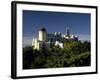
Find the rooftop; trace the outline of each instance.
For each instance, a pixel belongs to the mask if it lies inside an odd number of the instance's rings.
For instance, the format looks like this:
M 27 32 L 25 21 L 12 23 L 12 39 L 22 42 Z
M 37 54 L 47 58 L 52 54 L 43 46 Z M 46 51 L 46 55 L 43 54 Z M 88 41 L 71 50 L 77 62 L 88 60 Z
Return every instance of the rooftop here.
M 42 27 L 38 30 L 41 31 L 45 31 L 46 33 L 46 29 L 43 27 Z

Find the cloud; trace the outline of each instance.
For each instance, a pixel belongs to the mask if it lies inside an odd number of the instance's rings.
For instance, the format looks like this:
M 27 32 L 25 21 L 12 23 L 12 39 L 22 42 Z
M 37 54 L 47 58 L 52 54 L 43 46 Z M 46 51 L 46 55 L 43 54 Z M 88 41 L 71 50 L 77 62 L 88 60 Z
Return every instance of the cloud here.
M 21 43 L 23 43 L 23 47 L 27 46 L 31 46 L 32 45 L 32 41 L 33 37 L 28 37 L 24 36 L 23 38 L 23 42 Z
M 79 40 L 86 41 L 90 41 L 91 38 L 90 35 L 86 34 L 76 34 L 79 38 Z

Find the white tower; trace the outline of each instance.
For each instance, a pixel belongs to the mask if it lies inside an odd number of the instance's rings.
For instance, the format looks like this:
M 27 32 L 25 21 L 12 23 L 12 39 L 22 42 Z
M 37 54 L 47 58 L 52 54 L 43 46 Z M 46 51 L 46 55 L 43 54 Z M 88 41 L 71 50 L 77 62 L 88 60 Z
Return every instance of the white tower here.
M 47 33 L 45 28 L 42 27 L 39 31 L 39 40 L 42 41 L 46 41 L 47 37 Z

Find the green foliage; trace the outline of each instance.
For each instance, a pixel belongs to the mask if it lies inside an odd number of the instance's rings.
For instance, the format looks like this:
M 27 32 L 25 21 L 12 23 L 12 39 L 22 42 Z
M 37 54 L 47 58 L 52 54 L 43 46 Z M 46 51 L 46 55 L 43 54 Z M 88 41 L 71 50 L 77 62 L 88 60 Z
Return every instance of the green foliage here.
M 31 63 L 33 60 L 33 51 L 32 47 L 26 47 L 24 48 L 23 49 L 23 69 L 31 68 L 30 67 Z
M 27 47 L 23 49 L 23 67 L 24 69 L 28 69 L 43 68 L 49 68 L 64 67 L 73 67 L 86 66 L 90 66 L 91 59 L 90 55 L 91 57 L 90 46 L 90 42 L 84 41 L 86 42 L 74 41 L 70 41 L 72 42 L 68 42 L 64 43 L 64 47 L 63 49 L 56 46 L 51 47 L 53 48 L 48 49 L 44 48 L 44 49 L 37 50 L 33 50 L 32 47 Z

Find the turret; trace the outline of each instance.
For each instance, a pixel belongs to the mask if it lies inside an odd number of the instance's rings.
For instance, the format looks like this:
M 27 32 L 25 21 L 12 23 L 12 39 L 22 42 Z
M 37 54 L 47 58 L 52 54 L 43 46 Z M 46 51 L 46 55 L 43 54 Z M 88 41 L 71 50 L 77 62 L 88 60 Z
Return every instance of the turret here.
M 45 28 L 43 26 L 41 29 L 40 27 L 39 34 L 39 40 L 42 41 L 46 41 L 47 37 L 47 33 Z
M 70 32 L 68 28 L 66 28 L 66 35 L 69 36 L 70 36 Z

